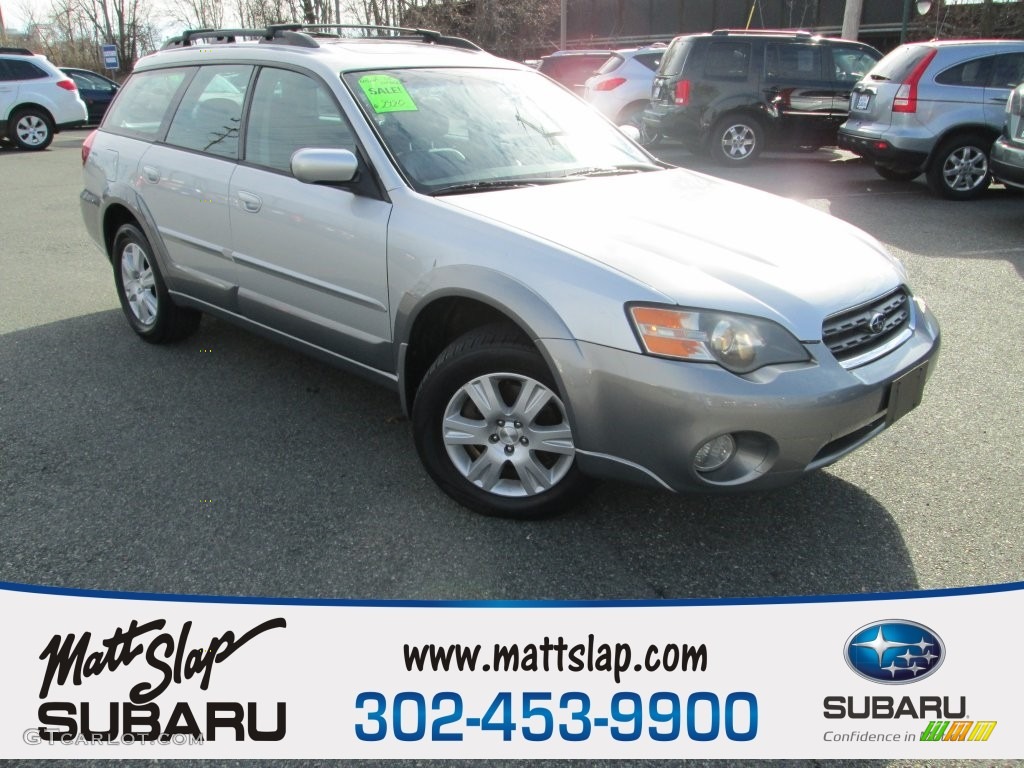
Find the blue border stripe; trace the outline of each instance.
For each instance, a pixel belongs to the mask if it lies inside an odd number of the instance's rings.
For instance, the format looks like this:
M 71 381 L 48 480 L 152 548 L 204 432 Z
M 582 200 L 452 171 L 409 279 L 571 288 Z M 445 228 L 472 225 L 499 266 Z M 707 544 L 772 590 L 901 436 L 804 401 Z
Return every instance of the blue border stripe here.
M 49 587 L 0 581 L 0 591 L 89 598 L 170 602 L 257 605 L 394 608 L 399 607 L 430 608 L 621 608 L 723 606 L 833 603 L 952 597 L 1000 593 L 1024 590 L 1024 582 L 914 591 L 750 598 L 703 598 L 640 600 L 494 600 L 425 600 L 256 597 L 240 597 L 209 595 L 190 595 Z

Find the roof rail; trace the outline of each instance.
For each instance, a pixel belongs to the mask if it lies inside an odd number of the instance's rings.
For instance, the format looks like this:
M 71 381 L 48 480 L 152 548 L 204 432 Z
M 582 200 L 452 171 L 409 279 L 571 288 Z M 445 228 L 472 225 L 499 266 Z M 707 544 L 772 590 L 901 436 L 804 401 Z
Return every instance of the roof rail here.
M 443 45 L 477 51 L 483 50 L 467 39 L 444 35 L 436 31 L 423 29 L 385 26 L 330 24 L 313 25 L 294 23 L 269 25 L 262 29 L 190 29 L 168 40 L 161 48 L 187 47 L 193 45 L 193 41 L 206 40 L 222 43 L 234 43 L 240 38 L 311 48 L 320 48 L 317 38 L 328 37 L 331 30 L 337 31 L 335 38 L 345 37 L 343 30 L 375 31 L 376 35 L 364 34 L 363 37 L 376 37 L 392 39 L 416 39 L 429 44 Z
M 6 54 L 23 55 L 34 55 L 32 51 L 28 49 L 24 48 L 14 47 L 0 47 L 0 53 Z
M 715 30 L 710 34 L 718 36 L 739 35 L 756 35 L 760 34 L 775 35 L 784 35 L 810 38 L 814 35 L 808 30 L 785 29 L 738 29 L 724 28 Z
M 444 35 L 437 31 L 419 28 L 412 28 L 393 26 L 341 24 L 302 24 L 300 25 L 280 25 L 298 31 L 318 33 L 325 31 L 338 30 L 338 37 L 344 37 L 343 31 L 359 30 L 365 32 L 375 31 L 377 35 L 364 34 L 364 37 L 386 37 L 402 39 L 417 38 L 426 43 L 462 48 L 477 51 L 483 50 L 477 45 L 466 39 L 453 36 Z

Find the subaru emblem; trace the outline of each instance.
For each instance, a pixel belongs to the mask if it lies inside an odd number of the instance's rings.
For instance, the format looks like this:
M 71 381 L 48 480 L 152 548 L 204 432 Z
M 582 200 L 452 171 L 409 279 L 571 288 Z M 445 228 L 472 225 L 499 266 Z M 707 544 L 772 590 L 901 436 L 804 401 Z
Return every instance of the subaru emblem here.
M 885 620 L 866 625 L 854 632 L 846 642 L 844 653 L 847 663 L 854 672 L 867 679 L 884 684 L 899 684 L 915 682 L 929 676 L 939 668 L 944 658 L 944 646 L 938 635 L 923 625 L 909 621 Z

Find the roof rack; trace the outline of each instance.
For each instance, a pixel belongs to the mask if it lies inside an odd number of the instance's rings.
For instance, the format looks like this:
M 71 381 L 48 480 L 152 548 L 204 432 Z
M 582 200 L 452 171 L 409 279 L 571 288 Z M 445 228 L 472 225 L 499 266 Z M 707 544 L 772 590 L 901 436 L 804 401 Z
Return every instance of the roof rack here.
M 34 55 L 32 51 L 28 49 L 24 48 L 14 47 L 0 47 L 0 53 L 4 54 L 23 55 Z
M 811 32 L 806 30 L 782 29 L 738 29 L 724 28 L 715 30 L 710 34 L 718 36 L 739 35 L 757 35 L 761 34 L 772 35 L 784 35 L 810 38 L 813 36 Z
M 476 51 L 483 49 L 467 39 L 445 35 L 433 30 L 387 26 L 332 24 L 311 25 L 307 24 L 290 23 L 270 25 L 262 29 L 192 29 L 168 40 L 161 48 L 187 47 L 193 45 L 193 41 L 206 40 L 221 43 L 235 43 L 239 38 L 311 48 L 320 48 L 317 38 L 330 37 L 334 39 L 348 37 L 343 31 L 358 30 L 367 33 L 374 31 L 376 35 L 364 34 L 364 38 L 384 38 L 394 40 L 418 40 L 427 44 L 442 45 Z M 337 31 L 333 36 L 329 31 Z

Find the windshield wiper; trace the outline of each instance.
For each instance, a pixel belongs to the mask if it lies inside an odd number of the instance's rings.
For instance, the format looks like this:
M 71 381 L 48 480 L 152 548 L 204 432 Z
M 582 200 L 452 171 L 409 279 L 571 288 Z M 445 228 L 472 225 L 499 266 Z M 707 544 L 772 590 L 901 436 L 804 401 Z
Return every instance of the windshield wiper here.
M 526 178 L 495 180 L 486 180 L 456 184 L 440 188 L 430 193 L 434 196 L 469 193 L 481 191 L 495 190 L 560 183 L 572 180 L 565 177 L 538 177 L 536 178 Z
M 662 170 L 659 166 L 646 163 L 637 163 L 633 164 L 618 164 L 613 166 L 599 167 L 587 167 L 568 172 L 565 176 L 570 177 L 584 176 L 588 177 L 618 175 L 622 174 L 649 171 Z

